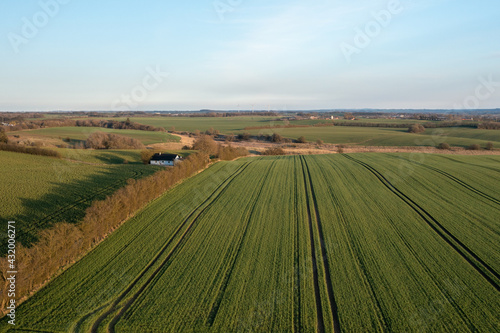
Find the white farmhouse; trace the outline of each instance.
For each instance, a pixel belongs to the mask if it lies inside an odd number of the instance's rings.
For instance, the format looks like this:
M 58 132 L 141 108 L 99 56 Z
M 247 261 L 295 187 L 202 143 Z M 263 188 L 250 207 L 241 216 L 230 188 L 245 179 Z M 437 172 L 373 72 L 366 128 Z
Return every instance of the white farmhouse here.
M 180 161 L 180 156 L 175 154 L 169 154 L 155 153 L 150 160 L 150 164 L 152 165 L 167 166 L 173 166 L 178 162 Z

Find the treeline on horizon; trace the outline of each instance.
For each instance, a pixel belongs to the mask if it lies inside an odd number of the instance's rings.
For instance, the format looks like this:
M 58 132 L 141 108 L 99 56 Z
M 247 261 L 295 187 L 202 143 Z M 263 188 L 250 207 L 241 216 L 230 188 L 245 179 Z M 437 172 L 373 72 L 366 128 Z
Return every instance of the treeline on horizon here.
M 300 117 L 321 116 L 341 116 L 347 114 L 353 115 L 357 117 L 380 118 L 394 117 L 404 115 L 406 119 L 414 119 L 440 121 L 441 120 L 454 120 L 468 118 L 474 121 L 489 120 L 500 120 L 500 108 L 495 109 L 473 110 L 416 110 L 407 109 L 367 110 L 344 109 L 306 110 L 245 110 L 241 111 L 231 110 L 170 111 L 66 111 L 56 112 L 52 111 L 42 112 L 0 112 L 0 121 L 24 121 L 28 119 L 44 119 L 46 115 L 55 116 L 53 119 L 63 119 L 80 117 L 99 118 L 140 117 L 176 117 L 180 116 L 189 117 L 226 117 L 249 116 L 272 116 L 295 115 Z
M 326 123 L 319 123 L 308 125 L 296 125 L 290 124 L 286 125 L 264 126 L 253 126 L 245 127 L 244 130 L 268 129 L 273 128 L 297 128 L 320 127 L 338 126 L 359 127 L 368 127 L 391 128 L 409 128 L 413 123 L 380 123 L 370 122 L 352 121 L 348 122 L 344 121 L 333 121 Z M 444 121 L 440 122 L 434 122 L 422 123 L 421 125 L 426 128 L 438 128 L 459 127 L 480 129 L 499 130 L 500 128 L 500 122 L 480 122 L 458 121 L 449 122 Z
M 2 125 L 3 130 L 7 132 L 23 130 L 29 130 L 56 127 L 95 127 L 113 129 L 127 129 L 132 130 L 153 131 L 166 132 L 165 128 L 141 124 L 133 122 L 128 119 L 126 121 L 104 120 L 89 119 L 85 120 L 63 119 L 48 119 L 44 120 L 32 120 L 30 121 L 24 120 L 11 126 Z

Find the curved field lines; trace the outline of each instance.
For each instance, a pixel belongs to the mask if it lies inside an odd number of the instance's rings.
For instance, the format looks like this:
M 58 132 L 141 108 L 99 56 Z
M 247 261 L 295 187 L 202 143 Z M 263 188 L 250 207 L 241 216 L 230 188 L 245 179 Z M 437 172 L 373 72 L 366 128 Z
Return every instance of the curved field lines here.
M 245 158 L 230 162 L 220 162 L 171 190 L 137 214 L 91 252 L 17 309 L 16 330 L 54 332 L 372 332 L 380 331 L 485 332 L 498 331 L 500 323 L 500 234 L 498 197 L 491 190 L 500 187 L 495 171 L 471 164 L 481 164 L 481 159 L 463 158 L 463 163 L 454 164 L 437 156 L 430 156 L 424 161 L 413 162 L 405 156 L 380 154 L 330 155 Z M 0 330 L 7 331 L 14 329 L 2 318 Z

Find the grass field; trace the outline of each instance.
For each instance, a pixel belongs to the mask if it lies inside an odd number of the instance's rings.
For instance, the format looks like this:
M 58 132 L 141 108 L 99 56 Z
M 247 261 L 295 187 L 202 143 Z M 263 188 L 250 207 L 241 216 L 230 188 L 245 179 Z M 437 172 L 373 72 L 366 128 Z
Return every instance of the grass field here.
M 128 332 L 147 331 L 218 332 L 249 331 L 253 332 L 330 331 L 362 332 L 369 331 L 493 332 L 500 330 L 500 235 L 499 156 L 457 156 L 394 154 L 331 155 L 247 158 L 232 162 L 220 162 L 163 195 L 126 223 L 90 253 L 16 310 L 16 329 L 57 332 Z M 4 318 L 0 323 L 2 331 L 9 328 Z
M 157 167 L 134 164 L 124 165 L 120 159 L 126 152 L 121 151 L 113 152 L 88 151 L 78 150 L 79 156 L 86 160 L 102 164 L 94 165 L 38 156 L 0 151 L 0 180 L 2 191 L 0 191 L 0 218 L 4 221 L 14 220 L 20 229 L 17 238 L 18 242 L 27 245 L 36 240 L 38 231 L 48 227 L 53 223 L 65 221 L 71 223 L 77 222 L 83 217 L 85 209 L 90 206 L 92 201 L 102 199 L 124 185 L 129 178 L 137 179 L 151 174 L 156 171 Z M 2 238 L 0 242 L 0 255 L 4 254 L 6 250 L 6 239 Z M 112 165 L 112 161 L 119 161 L 120 164 Z M 72 149 L 65 153 L 75 153 Z
M 168 133 L 160 132 L 133 130 L 112 129 L 91 127 L 54 127 L 52 128 L 46 128 L 34 130 L 30 130 L 9 132 L 9 136 L 18 135 L 22 138 L 28 137 L 34 139 L 63 139 L 70 138 L 72 142 L 82 142 L 86 140 L 91 133 L 98 132 L 113 133 L 134 138 L 146 145 L 164 142 L 180 142 L 180 137 Z

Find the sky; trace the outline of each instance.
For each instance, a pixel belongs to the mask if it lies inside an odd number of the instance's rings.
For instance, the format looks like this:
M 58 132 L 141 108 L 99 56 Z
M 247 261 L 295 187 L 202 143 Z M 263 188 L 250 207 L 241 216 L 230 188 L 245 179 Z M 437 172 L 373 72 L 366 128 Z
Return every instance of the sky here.
M 276 110 L 366 108 L 397 109 L 480 109 L 500 107 L 500 2 L 496 0 L 357 0 L 275 1 L 253 0 L 194 0 L 190 1 L 80 0 L 1 0 L 0 5 L 0 111 L 109 110 Z

